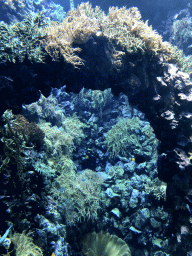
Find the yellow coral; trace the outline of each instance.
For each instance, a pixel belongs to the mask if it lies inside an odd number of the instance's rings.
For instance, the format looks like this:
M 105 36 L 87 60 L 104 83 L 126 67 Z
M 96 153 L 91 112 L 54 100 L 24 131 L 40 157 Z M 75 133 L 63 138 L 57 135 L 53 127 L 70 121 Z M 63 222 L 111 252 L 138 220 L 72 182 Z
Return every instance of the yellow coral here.
M 84 61 L 75 53 L 81 52 L 81 48 L 77 47 L 72 47 L 72 44 L 85 44 L 91 37 L 94 34 L 100 29 L 98 22 L 95 18 L 88 17 L 86 14 L 86 10 L 88 7 L 91 8 L 88 4 L 82 4 L 75 9 L 68 12 L 67 16 L 62 23 L 58 23 L 54 22 L 50 26 L 46 28 L 47 38 L 44 40 L 42 42 L 45 47 L 46 51 L 53 57 L 53 60 L 57 60 L 61 55 L 64 57 L 65 61 L 71 64 L 75 67 L 82 65 L 84 65 Z
M 148 21 L 145 22 L 141 20 L 141 15 L 137 7 L 129 8 L 131 9 L 126 9 L 126 7 L 121 8 L 115 7 L 110 7 L 108 16 L 105 21 L 105 23 L 107 19 L 109 22 L 107 23 L 115 22 L 113 21 L 120 22 L 122 28 L 123 28 L 129 33 L 137 38 L 139 38 L 143 40 L 147 49 L 155 53 L 161 52 L 168 55 L 172 53 L 172 45 L 167 42 L 163 42 L 162 38 L 156 31 L 151 28 L 153 27 L 148 25 Z
M 16 251 L 15 255 L 18 256 L 32 256 L 30 255 L 37 256 L 43 256 L 43 254 L 41 248 L 40 248 L 33 243 L 33 239 L 31 238 L 29 233 L 27 234 L 24 232 L 20 233 L 22 234 L 18 233 L 14 233 L 14 234 L 11 238 L 12 241 L 14 245 Z
M 162 53 L 167 61 L 172 58 L 173 50 L 172 46 L 167 42 L 163 42 L 161 35 L 160 35 L 148 25 L 148 21 L 145 22 L 141 20 L 141 15 L 137 7 L 126 9 L 126 7 L 121 8 L 115 7 L 111 7 L 107 16 L 97 7 L 94 10 L 89 3 L 83 3 L 75 9 L 69 11 L 66 17 L 62 23 L 53 23 L 45 29 L 47 36 L 42 42 L 46 50 L 53 59 L 54 60 L 58 60 L 62 55 L 66 62 L 72 64 L 75 68 L 84 65 L 84 60 L 77 55 L 81 50 L 80 46 L 87 43 L 88 40 L 93 36 L 102 36 L 108 39 L 109 48 L 112 50 L 111 57 L 117 71 L 122 64 L 122 59 L 124 52 L 120 51 L 115 48 L 116 45 L 120 45 L 121 49 L 130 53 L 137 53 L 139 50 L 142 54 L 148 51 L 155 54 Z

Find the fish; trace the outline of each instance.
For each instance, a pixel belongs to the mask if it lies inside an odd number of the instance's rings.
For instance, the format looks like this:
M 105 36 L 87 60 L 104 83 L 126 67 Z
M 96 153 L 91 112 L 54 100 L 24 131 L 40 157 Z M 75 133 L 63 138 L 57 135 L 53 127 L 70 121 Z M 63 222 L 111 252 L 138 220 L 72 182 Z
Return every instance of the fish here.
M 63 187 L 61 187 L 57 190 L 60 192 L 64 192 L 66 189 Z

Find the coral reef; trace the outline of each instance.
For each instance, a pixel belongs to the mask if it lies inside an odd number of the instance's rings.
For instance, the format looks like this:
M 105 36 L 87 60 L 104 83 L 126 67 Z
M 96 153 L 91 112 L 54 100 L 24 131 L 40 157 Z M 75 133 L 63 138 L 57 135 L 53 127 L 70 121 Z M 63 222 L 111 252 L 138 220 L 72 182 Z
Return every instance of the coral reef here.
M 15 164 L 17 166 L 17 170 L 21 181 L 25 180 L 26 173 L 23 172 L 25 166 L 28 160 L 28 156 L 27 155 L 26 150 L 35 148 L 38 150 L 43 146 L 44 142 L 44 135 L 43 131 L 39 129 L 35 123 L 30 123 L 26 120 L 24 116 L 20 115 L 13 115 L 11 111 L 6 111 L 3 116 L 3 118 L 5 123 L 4 128 L 1 129 L 1 141 L 3 145 L 4 151 L 4 156 L 1 157 L 1 163 L 0 170 L 5 171 L 8 167 L 8 173 L 10 173 L 9 165 Z
M 43 146 L 44 142 L 44 138 L 45 134 L 44 133 L 36 124 L 32 122 L 28 122 L 26 118 L 22 115 L 21 114 L 17 115 L 13 115 L 11 111 L 8 111 L 4 113 L 4 121 L 6 122 L 5 129 L 4 139 L 1 140 L 4 141 L 9 137 L 16 141 L 15 142 L 14 144 L 22 144 L 23 140 L 26 147 L 28 146 L 30 147 L 37 146 L 35 147 L 40 148 Z M 17 146 L 20 147 L 21 149 L 21 146 Z
M 0 64 L 0 100 L 2 104 L 1 111 L 12 108 L 14 115 L 9 111 L 2 116 L 1 136 L 0 203 L 6 215 L 1 217 L 2 230 L 6 230 L 5 220 L 10 221 L 19 234 L 24 230 L 34 230 L 34 238 L 37 245 L 41 244 L 47 256 L 53 253 L 60 256 L 81 253 L 78 241 L 89 230 L 105 230 L 111 234 L 117 234 L 126 241 L 135 255 L 162 255 L 174 253 L 180 256 L 191 251 L 190 217 L 192 211 L 191 186 L 192 118 L 192 85 L 187 74 L 179 70 L 172 46 L 164 41 L 147 23 L 142 21 L 140 14 L 136 8 L 111 8 L 107 16 L 98 7 L 93 9 L 90 4 L 85 3 L 70 12 L 63 23 L 54 23 L 47 27 L 47 35 L 43 34 L 44 38 L 34 38 L 38 48 L 41 39 L 41 50 L 45 55 L 44 64 L 39 57 L 35 59 L 29 57 L 36 46 L 29 40 L 30 49 L 27 57 L 22 54 L 19 62 L 11 50 L 10 58 L 4 47 L 1 53 L 4 59 Z M 23 128 L 28 129 L 29 122 L 21 116 L 16 115 L 21 109 L 22 104 L 28 104 L 41 98 L 39 102 L 24 108 L 23 113 L 31 122 L 34 118 L 45 135 L 45 147 L 38 150 L 30 144 L 35 144 L 32 138 L 26 142 Z M 30 39 L 27 26 L 27 19 L 22 24 L 15 26 L 15 33 L 22 32 L 26 24 L 27 39 Z M 13 27 L 1 23 L 3 33 L 9 37 L 8 29 Z M 108 135 L 116 137 L 109 144 L 110 148 L 107 153 L 106 140 Z M 60 25 L 62 34 L 58 36 L 60 46 L 54 40 L 55 32 L 59 33 Z M 123 39 L 124 31 L 127 31 L 127 37 L 130 41 L 130 48 Z M 52 90 L 52 96 L 46 100 L 51 91 L 51 87 L 63 88 L 59 90 Z M 14 42 L 14 37 L 9 36 L 12 41 L 3 43 L 2 47 Z M 39 21 L 33 19 L 34 27 L 35 33 Z M 26 45 L 26 41 L 21 41 L 20 49 Z M 116 23 L 118 31 L 113 31 Z M 109 158 L 110 150 L 114 157 Z M 43 138 L 43 133 L 37 130 Z M 134 140 L 129 144 L 129 138 Z M 68 243 L 72 248 L 70 252 Z M 75 24 L 75 19 L 80 24 Z M 51 61 L 55 57 L 57 61 Z M 126 144 L 122 143 L 125 138 Z
M 83 132 L 83 128 L 87 127 L 75 116 L 73 117 L 64 117 L 63 119 L 62 126 L 58 127 L 56 126 L 52 126 L 51 123 L 42 121 L 37 125 L 41 128 L 40 129 L 44 131 L 45 135 L 45 141 L 46 151 L 53 156 L 58 156 L 63 154 L 67 154 L 70 155 L 73 151 L 75 149 L 75 145 L 80 143 L 81 141 L 85 136 Z
M 152 182 L 150 181 L 149 180 L 145 186 L 145 190 L 147 194 L 148 194 L 152 193 L 158 200 L 164 199 L 162 200 L 166 201 L 166 193 L 167 185 L 166 183 L 161 181 L 157 178 L 155 178 Z
M 190 8 L 185 8 L 175 15 L 174 16 L 172 19 L 172 21 L 169 29 L 170 37 L 170 42 L 174 45 L 175 45 L 180 49 L 184 49 L 184 52 L 189 54 L 190 50 L 190 47 L 188 48 L 190 45 L 192 41 L 192 37 L 191 33 L 192 23 L 190 15 Z

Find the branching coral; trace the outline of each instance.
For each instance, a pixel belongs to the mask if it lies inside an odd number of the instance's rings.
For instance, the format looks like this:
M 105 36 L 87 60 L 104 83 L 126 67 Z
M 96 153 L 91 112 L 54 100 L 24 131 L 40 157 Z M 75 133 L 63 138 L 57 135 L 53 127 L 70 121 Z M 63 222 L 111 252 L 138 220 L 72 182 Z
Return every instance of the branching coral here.
M 118 43 L 122 45 L 123 47 L 128 49 L 128 53 L 131 48 L 137 50 L 137 46 L 138 44 L 138 49 L 142 50 L 142 51 L 146 49 L 154 53 L 158 53 L 162 52 L 166 55 L 170 55 L 172 53 L 172 49 L 171 45 L 167 42 L 163 42 L 161 36 L 154 30 L 149 26 L 147 21 L 143 22 L 141 19 L 141 15 L 137 8 L 135 7 L 128 9 L 125 7 L 121 8 L 115 7 L 110 7 L 108 15 L 104 21 L 103 25 L 104 25 L 106 35 L 113 39 L 116 39 Z M 111 26 L 115 28 L 116 25 L 118 29 L 114 29 L 117 32 L 115 32 L 109 27 Z M 125 41 L 131 42 L 131 46 Z
M 86 15 L 86 9 L 90 6 L 86 4 L 82 4 L 75 9 L 68 12 L 67 16 L 62 23 L 53 23 L 44 30 L 47 34 L 47 38 L 42 41 L 42 43 L 48 53 L 52 56 L 53 60 L 58 60 L 62 55 L 66 62 L 70 63 L 75 67 L 77 67 L 84 64 L 84 61 L 75 53 L 79 53 L 81 50 L 81 48 L 71 46 L 74 44 L 85 44 L 91 37 L 94 34 L 99 30 L 99 26 L 98 22 L 95 18 L 91 18 Z
M 41 31 L 41 27 L 45 26 L 42 13 L 40 13 L 35 17 L 30 16 L 32 15 L 27 16 L 23 21 L 10 26 L 2 22 L 0 24 L 0 57 L 3 62 L 9 61 L 15 63 L 17 59 L 22 62 L 27 57 L 31 61 L 39 62 L 43 62 L 45 55 L 40 44 L 40 39 L 42 39 L 43 35 Z
M 37 246 L 33 243 L 33 239 L 30 236 L 30 234 L 27 234 L 24 232 L 20 234 L 18 233 L 14 233 L 14 234 L 11 238 L 12 241 L 15 247 L 16 254 L 14 255 L 19 256 L 43 256 L 42 250 Z
M 128 52 L 129 53 L 137 53 L 139 52 L 144 53 L 146 49 L 144 42 L 143 43 L 142 39 L 138 38 L 134 35 L 129 32 L 125 26 L 122 26 L 122 22 L 119 20 L 112 20 L 112 21 L 107 18 L 108 19 L 105 19 L 102 25 L 103 27 L 103 34 L 108 38 L 114 42 L 122 48 L 123 50 Z
M 157 178 L 155 178 L 155 179 L 151 181 L 151 179 L 145 186 L 145 192 L 148 194 L 153 194 L 157 200 L 164 200 L 165 202 L 166 198 L 166 193 L 167 185 L 166 183 L 161 181 Z
M 92 37 L 103 36 L 113 45 L 114 53 L 113 58 L 121 62 L 121 59 L 124 53 L 115 48 L 115 45 L 119 45 L 122 50 L 131 53 L 145 53 L 146 51 L 157 54 L 158 53 L 163 53 L 166 58 L 169 59 L 172 52 L 172 46 L 167 42 L 163 42 L 162 37 L 146 22 L 142 22 L 140 13 L 136 7 L 130 8 L 130 9 L 114 7 L 110 8 L 107 16 L 101 11 L 99 7 L 94 8 L 93 9 L 89 3 L 83 3 L 75 9 L 69 11 L 66 17 L 62 23 L 53 23 L 45 29 L 47 36 L 42 42 L 42 43 L 46 50 L 53 59 L 54 60 L 58 60 L 61 56 L 69 63 L 76 67 L 84 65 L 84 61 L 77 55 L 81 50 L 80 46 L 87 43 L 88 40 Z
M 129 157 L 136 155 L 143 155 L 147 157 L 154 153 L 157 143 L 152 127 L 149 124 L 142 127 L 142 123 L 140 119 L 138 117 L 134 117 L 136 118 L 128 119 L 129 118 L 119 120 L 116 125 L 113 126 L 108 132 L 106 136 L 106 144 L 111 157 L 115 157 L 119 155 L 119 154 L 124 156 Z
M 79 174 L 76 174 L 72 164 L 70 168 L 65 168 L 65 162 L 63 162 L 63 170 L 56 180 L 54 185 L 52 189 L 52 194 L 58 201 L 62 206 L 63 204 L 66 214 L 66 220 L 69 225 L 72 225 L 81 220 L 81 218 L 90 219 L 97 219 L 97 213 L 100 208 L 100 204 L 101 198 L 100 194 L 101 190 L 101 184 L 103 183 L 103 179 L 91 170 L 87 169 L 83 171 Z
M 47 122 L 41 122 L 37 125 L 44 131 L 45 135 L 45 141 L 46 149 L 48 153 L 54 156 L 59 156 L 67 154 L 67 155 L 71 155 L 71 154 L 75 148 L 75 144 L 79 144 L 81 141 L 85 136 L 83 132 L 83 128 L 87 126 L 83 124 L 83 123 L 79 121 L 77 117 L 73 116 L 75 117 L 64 117 L 62 127 L 58 128 L 57 126 L 51 126 L 51 123 Z

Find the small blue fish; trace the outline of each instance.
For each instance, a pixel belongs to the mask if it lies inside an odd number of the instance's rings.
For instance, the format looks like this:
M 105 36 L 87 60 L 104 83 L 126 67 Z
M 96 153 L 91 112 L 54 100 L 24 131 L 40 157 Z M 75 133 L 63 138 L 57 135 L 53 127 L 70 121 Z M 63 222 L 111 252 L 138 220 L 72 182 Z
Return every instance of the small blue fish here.
M 63 187 L 62 187 L 57 190 L 60 192 L 64 192 L 66 189 Z

